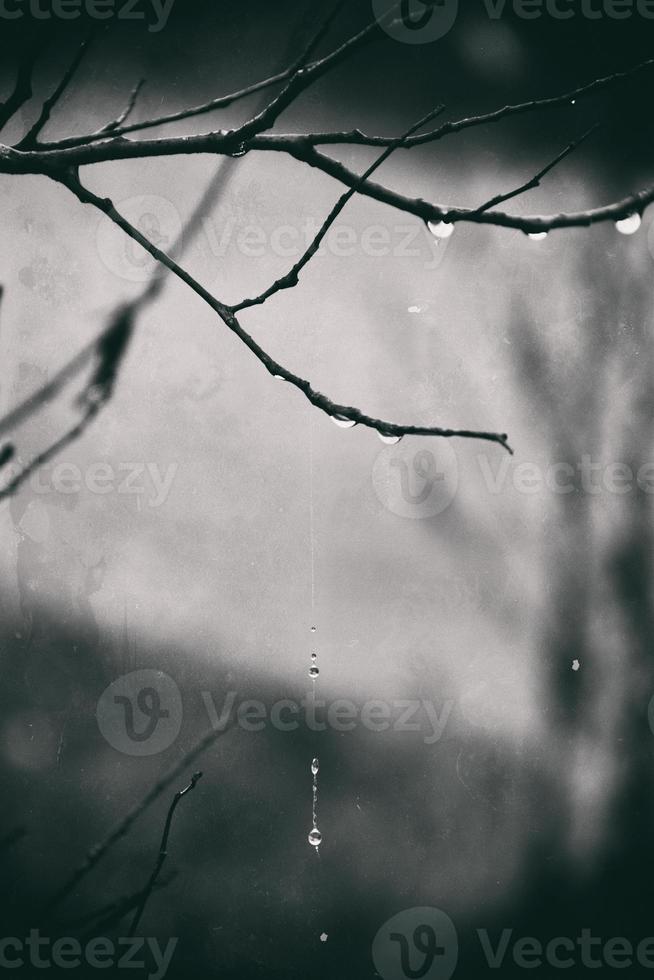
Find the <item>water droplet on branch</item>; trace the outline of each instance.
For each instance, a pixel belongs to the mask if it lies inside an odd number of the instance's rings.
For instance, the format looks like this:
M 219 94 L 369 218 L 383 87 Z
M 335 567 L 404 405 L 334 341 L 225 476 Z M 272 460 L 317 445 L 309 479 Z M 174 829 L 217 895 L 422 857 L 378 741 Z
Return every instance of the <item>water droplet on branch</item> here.
M 342 416 L 334 415 L 336 416 L 330 416 L 331 421 L 336 425 L 343 428 L 349 428 L 353 427 L 357 424 L 356 421 Z
M 385 434 L 381 432 L 378 432 L 378 437 L 384 444 L 389 445 L 394 445 L 400 442 L 402 438 L 402 435 L 397 435 Z
M 427 224 L 429 230 L 436 238 L 446 239 L 450 237 L 454 230 L 454 225 L 455 224 L 441 221 L 435 222 L 428 221 Z
M 615 226 L 618 231 L 623 234 L 628 235 L 634 234 L 641 227 L 641 217 L 639 213 L 634 213 L 624 218 L 617 221 Z
M 541 232 L 534 232 L 528 233 L 528 238 L 533 241 L 538 241 L 542 240 L 546 238 L 548 233 L 546 230 Z

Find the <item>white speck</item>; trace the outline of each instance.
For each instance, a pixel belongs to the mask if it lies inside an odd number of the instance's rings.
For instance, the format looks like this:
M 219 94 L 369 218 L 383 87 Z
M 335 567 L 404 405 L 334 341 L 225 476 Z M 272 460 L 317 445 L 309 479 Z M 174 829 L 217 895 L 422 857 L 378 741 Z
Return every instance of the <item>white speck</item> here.
M 324 943 L 326 942 L 328 938 L 328 934 L 327 934 L 323 932 L 320 937 L 320 941 Z
M 573 671 L 578 671 L 580 668 L 580 661 L 577 659 L 575 659 L 572 664 L 572 667 Z
M 408 307 L 408 312 L 411 314 L 417 314 L 421 312 L 421 307 L 416 305 L 413 305 Z
M 533 241 L 539 241 L 545 239 L 547 236 L 547 231 L 543 231 L 541 232 L 536 232 L 528 233 L 528 237 Z

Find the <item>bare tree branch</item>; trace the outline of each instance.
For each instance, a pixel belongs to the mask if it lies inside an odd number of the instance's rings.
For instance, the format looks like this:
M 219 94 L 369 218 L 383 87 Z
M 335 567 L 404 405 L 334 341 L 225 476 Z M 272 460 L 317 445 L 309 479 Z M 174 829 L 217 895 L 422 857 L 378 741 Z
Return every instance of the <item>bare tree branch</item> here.
M 13 90 L 8 99 L 0 105 L 0 131 L 11 119 L 15 114 L 32 96 L 32 81 L 34 68 L 41 50 L 42 45 L 34 45 L 19 62 L 15 85 Z
M 589 137 L 598 128 L 599 124 L 595 124 L 580 137 L 570 143 L 549 163 L 528 181 L 511 191 L 497 195 L 476 209 L 477 213 L 482 213 L 506 201 L 522 194 L 540 185 L 540 181 Z
M 357 187 L 357 192 L 428 222 L 444 221 L 448 223 L 467 222 L 511 228 L 528 233 L 534 233 L 567 227 L 585 227 L 602 222 L 619 220 L 635 212 L 641 213 L 654 199 L 654 185 L 639 191 L 608 205 L 583 211 L 561 213 L 553 215 L 514 215 L 498 211 L 480 211 L 476 209 L 433 204 L 420 198 L 411 198 L 370 181 L 365 181 Z M 339 162 L 311 148 L 301 151 L 293 151 L 291 155 L 317 168 L 350 187 L 358 182 L 358 175 Z
M 175 794 L 167 815 L 159 851 L 155 865 L 148 882 L 142 893 L 128 933 L 129 938 L 134 935 L 143 915 L 147 903 L 155 886 L 168 855 L 167 850 L 169 837 L 176 808 L 183 797 L 193 790 L 202 776 L 202 772 L 195 772 L 192 777 L 190 783 L 183 789 Z
M 162 251 L 121 215 L 109 199 L 99 198 L 80 184 L 76 177 L 69 175 L 60 180 L 84 202 L 92 204 L 104 213 L 132 238 L 140 244 L 155 258 L 192 288 L 220 317 L 225 325 L 241 340 L 273 376 L 286 380 L 300 390 L 311 403 L 331 417 L 346 419 L 373 429 L 383 435 L 399 437 L 410 435 L 471 438 L 495 442 L 511 452 L 506 434 L 475 430 L 446 428 L 439 426 L 420 426 L 394 423 L 369 416 L 356 407 L 340 405 L 313 388 L 309 381 L 295 374 L 274 360 L 241 325 L 233 312 L 200 284 L 169 255 Z
M 126 836 L 140 816 L 187 771 L 194 761 L 231 728 L 228 724 L 225 728 L 210 731 L 200 738 L 190 750 L 166 773 L 158 779 L 148 792 L 105 837 L 105 838 L 89 850 L 83 861 L 67 880 L 47 902 L 43 911 L 45 916 L 49 916 L 78 886 L 106 855 L 113 846 Z
M 587 83 L 558 95 L 530 100 L 515 104 L 509 104 L 488 112 L 445 122 L 437 128 L 427 133 L 415 136 L 408 140 L 405 148 L 410 149 L 416 146 L 434 143 L 450 135 L 467 129 L 496 123 L 510 117 L 572 104 L 584 97 L 594 95 L 602 90 L 631 79 L 642 72 L 648 71 L 654 68 L 654 57 L 638 63 L 627 69 L 596 78 Z M 360 129 L 350 131 L 303 134 L 299 137 L 314 145 L 341 144 L 368 146 L 386 146 L 392 141 L 392 137 L 387 137 L 363 134 Z
M 20 149 L 35 148 L 38 144 L 38 136 L 49 120 L 52 111 L 74 77 L 81 63 L 91 41 L 90 37 L 82 42 L 71 63 L 53 92 L 44 102 L 38 118 L 16 147 Z
M 145 82 L 145 78 L 141 78 L 136 84 L 132 90 L 126 105 L 122 112 L 112 121 L 108 123 L 94 134 L 100 136 L 105 134 L 112 133 L 119 129 L 122 125 L 128 119 L 135 107 L 138 96 Z
M 235 313 L 245 308 L 262 304 L 271 296 L 282 289 L 291 288 L 297 285 L 300 272 L 308 263 L 317 251 L 331 225 L 357 191 L 359 186 L 375 172 L 397 147 L 403 146 L 407 138 L 414 132 L 444 110 L 442 106 L 438 106 L 416 123 L 403 135 L 396 138 L 361 176 L 358 183 L 352 186 L 337 202 L 325 220 L 311 243 L 304 253 L 287 274 L 274 283 L 260 295 L 251 299 L 246 299 L 230 308 L 231 312 Z

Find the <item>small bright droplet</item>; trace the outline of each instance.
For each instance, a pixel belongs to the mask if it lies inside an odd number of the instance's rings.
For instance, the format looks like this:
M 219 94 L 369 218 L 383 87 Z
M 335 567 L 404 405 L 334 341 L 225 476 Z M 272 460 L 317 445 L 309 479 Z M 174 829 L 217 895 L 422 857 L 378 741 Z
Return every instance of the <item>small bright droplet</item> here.
M 401 441 L 402 436 L 395 435 L 385 434 L 378 432 L 378 436 L 381 441 L 385 444 L 390 445 L 395 445 Z
M 545 239 L 547 236 L 547 230 L 542 232 L 538 232 L 528 233 L 528 238 L 534 241 L 539 241 Z
M 408 307 L 408 313 L 413 314 L 419 314 L 421 311 L 421 307 L 416 305 L 413 305 Z
M 616 228 L 621 234 L 630 235 L 636 232 L 640 228 L 641 222 L 641 217 L 639 213 L 634 213 L 622 219 L 621 219 L 616 222 Z
M 308 841 L 313 847 L 318 848 L 322 841 L 322 836 L 319 830 L 314 827 L 310 832 L 308 836 Z
M 282 380 L 286 380 L 283 376 L 279 374 L 275 374 L 274 377 L 276 379 Z
M 320 937 L 320 941 L 323 943 L 327 942 L 328 938 L 328 934 L 327 934 L 323 932 Z
M 573 105 L 573 107 L 576 103 L 576 99 L 572 99 L 571 101 L 571 105 Z
M 313 634 L 314 633 L 316 632 L 316 628 L 315 626 L 311 626 L 310 630 Z
M 319 761 L 316 757 L 312 760 L 311 767 L 311 772 L 313 775 L 317 775 L 319 771 Z
M 317 655 L 314 651 L 313 653 L 312 651 L 311 656 L 312 661 L 314 661 L 317 659 Z
M 315 680 L 319 675 L 320 671 L 318 667 L 314 665 L 309 668 L 309 675 L 311 678 Z
M 437 238 L 446 239 L 450 237 L 454 230 L 454 224 L 441 221 L 436 222 L 427 222 L 429 231 Z
M 343 428 L 349 428 L 353 427 L 357 424 L 355 420 L 353 420 L 340 416 L 330 416 L 331 421 L 336 425 Z

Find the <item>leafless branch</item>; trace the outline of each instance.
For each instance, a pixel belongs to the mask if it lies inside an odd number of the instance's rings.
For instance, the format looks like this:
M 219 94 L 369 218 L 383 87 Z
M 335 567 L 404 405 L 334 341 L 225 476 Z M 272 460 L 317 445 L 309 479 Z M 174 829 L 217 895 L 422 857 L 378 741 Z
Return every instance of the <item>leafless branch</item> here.
M 138 96 L 142 88 L 145 83 L 145 79 L 141 78 L 136 84 L 132 90 L 126 105 L 122 112 L 112 121 L 108 123 L 95 134 L 101 136 L 106 134 L 115 132 L 124 124 L 131 114 L 135 107 Z
M 169 837 L 176 808 L 183 797 L 193 790 L 202 776 L 202 772 L 194 772 L 190 782 L 183 790 L 177 792 L 174 796 L 167 815 L 159 851 L 155 865 L 148 882 L 142 893 L 127 936 L 134 936 L 142 917 L 147 903 L 155 886 L 168 855 L 167 850 Z
M 401 437 L 405 435 L 435 436 L 448 438 L 457 437 L 479 439 L 494 442 L 511 452 L 506 434 L 476 430 L 445 428 L 440 426 L 420 426 L 394 423 L 369 416 L 356 407 L 341 405 L 314 389 L 309 381 L 285 368 L 271 357 L 242 326 L 230 308 L 214 297 L 171 257 L 151 242 L 122 215 L 117 211 L 111 200 L 99 198 L 72 178 L 68 176 L 61 181 L 78 195 L 79 199 L 100 209 L 127 234 L 141 245 L 155 258 L 192 288 L 220 317 L 225 325 L 239 338 L 273 376 L 287 381 L 299 389 L 311 403 L 331 417 L 346 419 L 373 429 L 383 435 Z
M 494 123 L 510 116 L 552 108 L 594 93 L 652 68 L 654 59 L 591 81 L 561 95 L 528 101 L 446 123 L 426 133 L 417 133 L 418 124 L 402 137 L 367 137 L 358 130 L 346 133 L 267 134 L 282 113 L 308 86 L 380 34 L 376 20 L 319 59 L 310 61 L 343 4 L 340 0 L 289 69 L 233 93 L 181 112 L 128 124 L 142 83 L 134 88 L 121 114 L 93 134 L 41 144 L 37 139 L 60 97 L 74 76 L 89 42 L 83 44 L 27 135 L 14 147 L 0 145 L 0 174 L 41 174 L 66 186 L 82 202 L 97 208 L 152 255 L 162 267 L 170 271 L 200 296 L 271 374 L 294 385 L 316 407 L 328 415 L 372 428 L 384 435 L 400 437 L 407 434 L 475 438 L 496 442 L 510 451 L 506 435 L 493 432 L 394 423 L 373 417 L 354 407 L 339 404 L 314 389 L 309 381 L 274 361 L 243 327 L 235 315 L 247 308 L 265 303 L 273 294 L 296 285 L 301 271 L 316 253 L 329 227 L 354 194 L 366 196 L 427 222 L 490 224 L 532 233 L 618 220 L 645 209 L 654 199 L 654 186 L 645 188 L 615 202 L 589 210 L 549 215 L 514 215 L 496 210 L 497 206 L 538 185 L 539 181 L 584 141 L 590 133 L 571 143 L 529 181 L 474 208 L 458 207 L 411 198 L 369 180 L 373 173 L 395 149 L 425 145 L 464 129 Z M 346 188 L 304 254 L 288 273 L 257 296 L 230 307 L 198 282 L 181 264 L 175 251 L 164 253 L 121 215 L 110 199 L 91 192 L 80 180 L 79 167 L 112 161 L 191 154 L 232 156 L 251 151 L 281 152 L 332 177 Z M 85 430 L 112 392 L 122 354 L 114 360 L 106 356 L 105 336 L 83 350 L 50 383 L 0 421 L 0 434 L 8 431 L 54 397 L 93 354 L 101 356 L 97 372 L 81 399 L 82 419 L 55 444 L 40 455 L 0 493 L 0 499 L 15 489 L 36 466 Z M 126 140 L 125 133 L 187 118 L 219 108 L 279 82 L 286 82 L 281 91 L 248 120 L 234 129 L 171 138 Z M 361 175 L 316 148 L 331 143 L 383 146 L 381 156 Z M 143 303 L 151 301 L 161 287 L 161 279 L 155 279 L 137 302 L 120 310 L 125 325 L 129 317 L 130 333 L 135 315 Z M 27 62 L 20 68 L 16 91 L 0 112 L 1 123 L 11 102 L 24 97 L 32 74 Z M 9 444 L 0 449 L 0 466 L 11 458 L 15 448 Z M 393 23 L 396 12 L 394 8 L 382 20 Z
M 0 131 L 11 119 L 15 114 L 32 96 L 32 82 L 33 72 L 41 49 L 40 45 L 35 45 L 21 58 L 18 67 L 15 85 L 13 90 L 8 99 L 0 105 Z
M 127 835 L 138 818 L 189 769 L 193 762 L 230 729 L 229 725 L 224 728 L 210 731 L 200 738 L 195 744 L 169 771 L 159 778 L 147 793 L 103 839 L 88 851 L 83 861 L 67 880 L 47 902 L 42 913 L 48 918 L 60 904 L 69 896 L 115 845 Z
M 405 149 L 436 142 L 450 135 L 472 128 L 494 124 L 510 117 L 570 105 L 585 97 L 594 95 L 621 82 L 630 80 L 639 74 L 654 69 L 654 57 L 635 64 L 627 69 L 596 78 L 582 85 L 558 95 L 534 99 L 515 104 L 508 104 L 494 110 L 479 114 L 448 121 L 432 131 L 412 137 L 406 143 Z M 368 146 L 386 146 L 392 141 L 392 137 L 388 137 L 364 134 L 360 129 L 346 131 L 305 134 L 298 137 L 313 145 L 342 144 Z
M 35 148 L 38 144 L 38 136 L 49 120 L 51 113 L 77 72 L 90 43 L 91 37 L 82 42 L 68 68 L 63 75 L 60 81 L 52 93 L 44 102 L 40 113 L 36 121 L 17 145 L 19 149 Z
M 438 106 L 411 127 L 405 134 L 396 138 L 373 163 L 350 189 L 341 196 L 325 220 L 307 249 L 287 274 L 274 283 L 260 295 L 251 299 L 246 299 L 230 308 L 231 312 L 235 313 L 245 308 L 262 304 L 271 296 L 282 289 L 291 288 L 297 285 L 300 272 L 308 263 L 317 251 L 327 232 L 337 217 L 357 191 L 359 186 L 375 172 L 397 147 L 403 146 L 407 138 L 414 132 L 444 110 L 442 106 Z
M 578 147 L 598 128 L 599 124 L 595 124 L 580 137 L 570 143 L 550 162 L 544 167 L 532 178 L 518 187 L 508 192 L 497 195 L 476 209 L 477 213 L 481 213 L 539 186 L 541 180 Z

